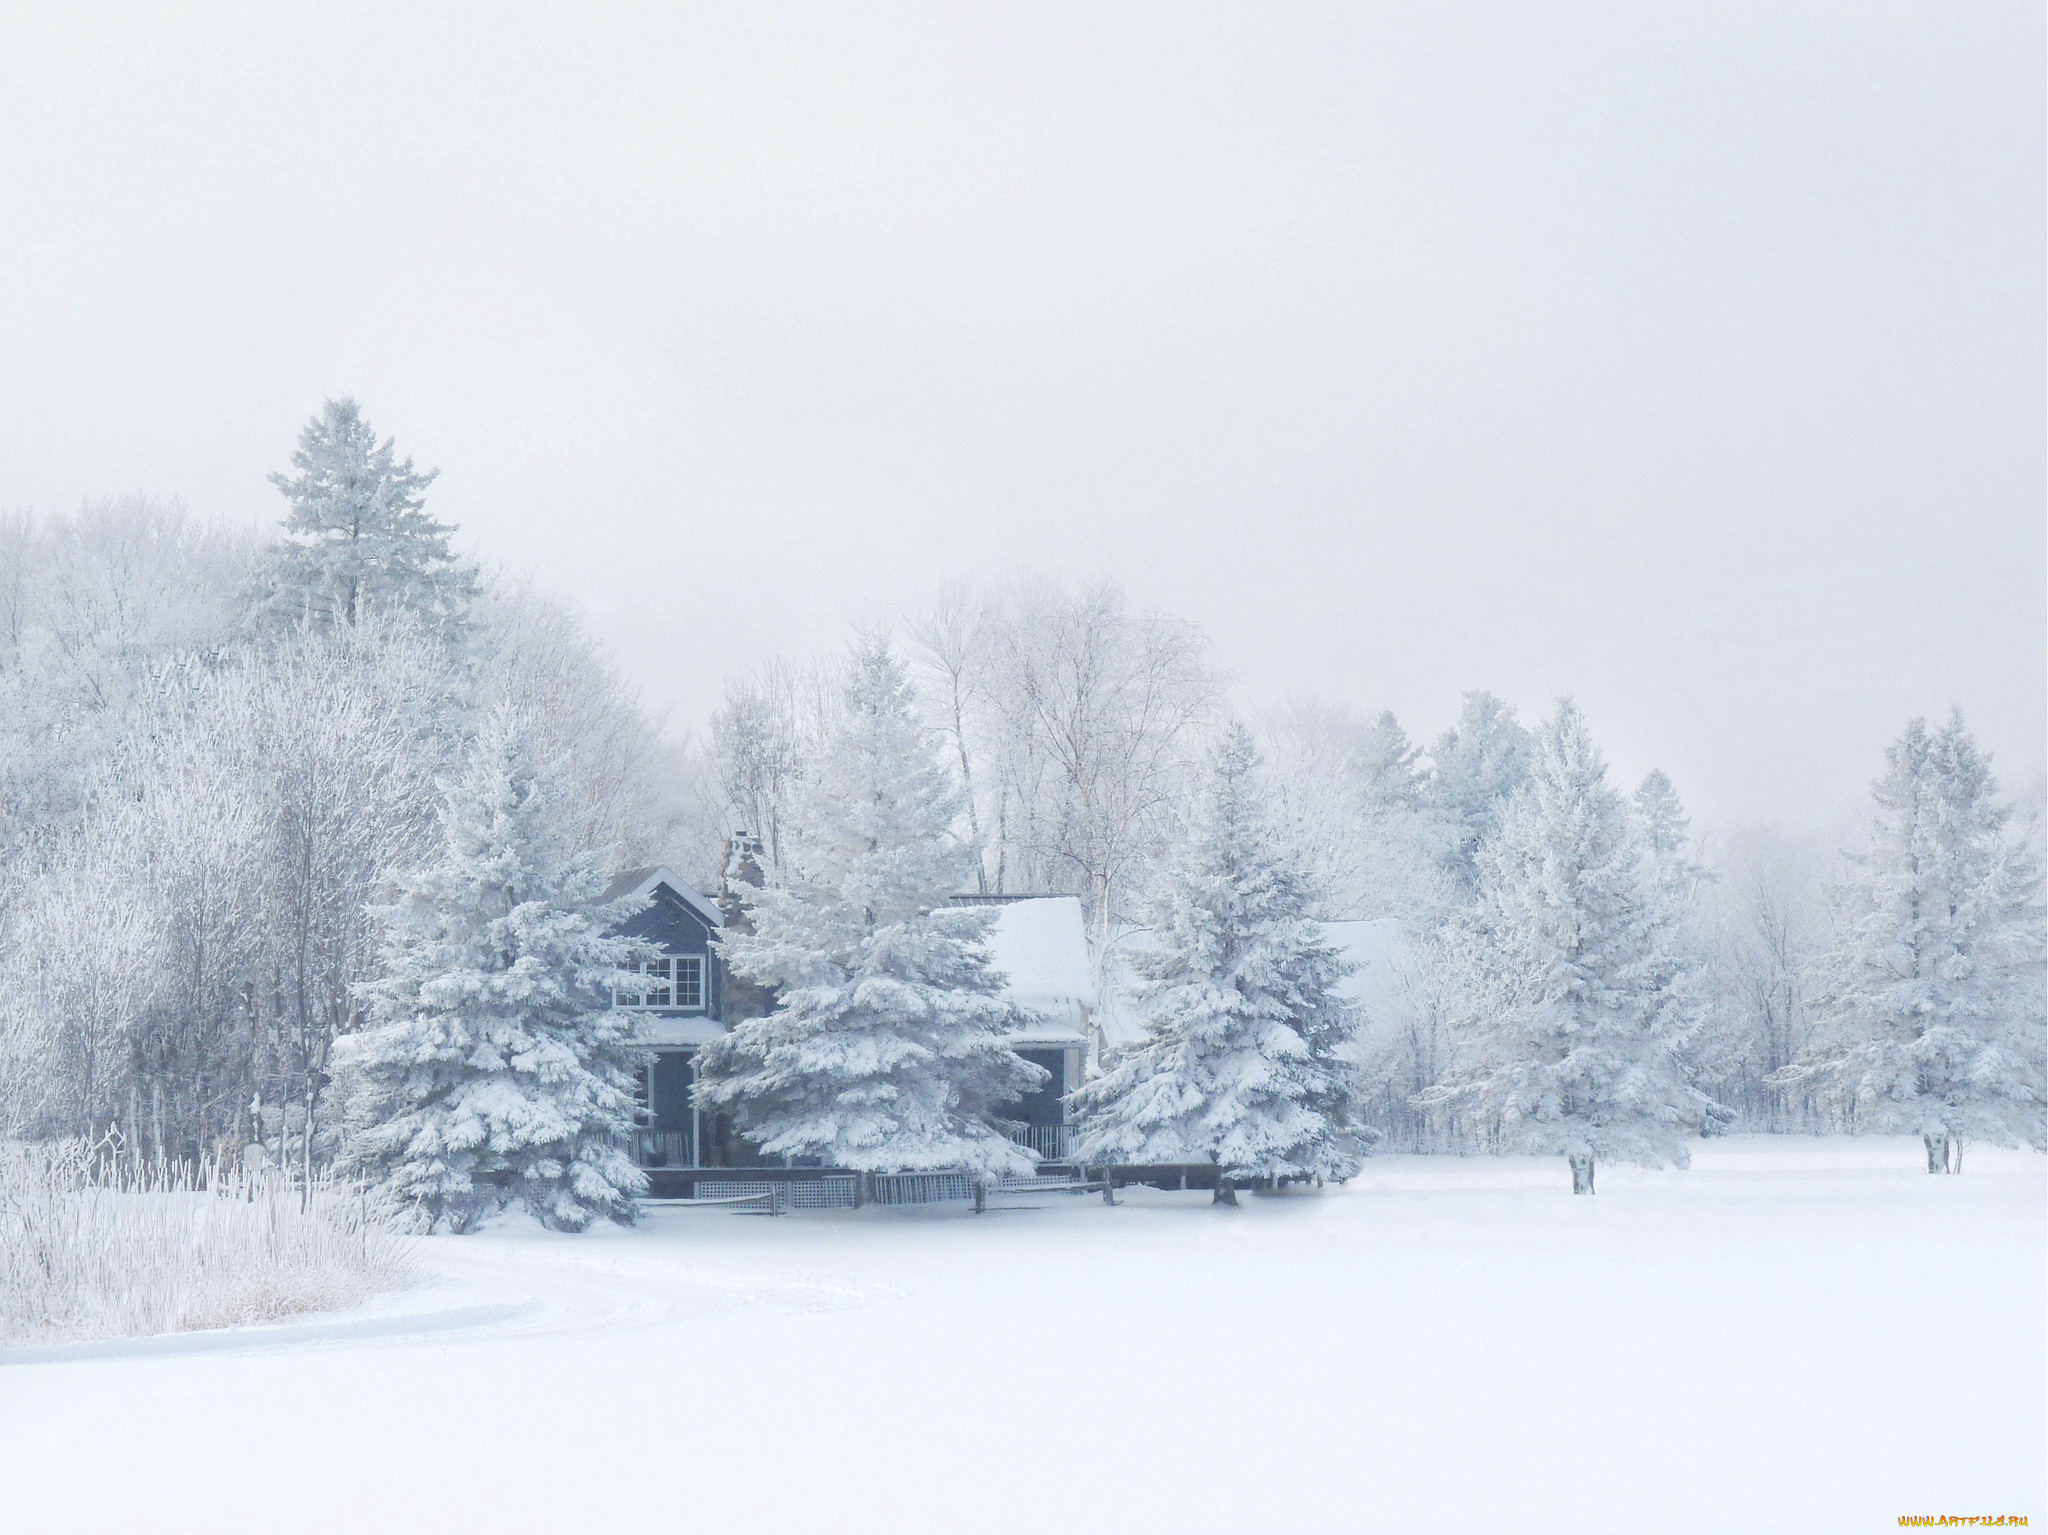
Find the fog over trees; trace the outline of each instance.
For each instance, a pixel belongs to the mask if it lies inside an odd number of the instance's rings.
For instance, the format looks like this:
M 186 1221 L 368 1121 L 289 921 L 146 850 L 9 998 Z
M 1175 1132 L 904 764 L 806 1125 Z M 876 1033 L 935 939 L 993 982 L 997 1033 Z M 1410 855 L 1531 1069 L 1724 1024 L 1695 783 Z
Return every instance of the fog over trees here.
M 1250 1174 L 1295 1166 L 1339 1173 L 1364 1145 L 1479 1151 L 1538 1145 L 1577 1156 L 1673 1160 L 1696 1130 L 1912 1129 L 1946 1170 L 1970 1140 L 2042 1142 L 2043 1023 L 2039 795 L 2007 799 L 1961 719 L 1903 726 L 1854 847 L 1762 830 L 1700 835 L 1662 772 L 1629 789 L 1608 782 L 1592 722 L 1566 699 L 1532 722 L 1490 692 L 1467 693 L 1450 730 L 1419 741 L 1392 714 L 1346 700 L 1233 701 L 1225 662 L 1192 624 L 1146 610 L 1116 585 L 986 584 L 949 590 L 838 656 L 763 658 L 700 729 L 651 717 L 571 609 L 457 555 L 431 504 L 434 482 L 344 399 L 308 424 L 277 483 L 285 506 L 269 540 L 222 531 L 174 504 L 132 497 L 61 515 L 0 517 L 0 1137 L 104 1135 L 179 1156 L 257 1141 L 287 1165 L 383 1162 L 470 1215 L 485 1197 L 365 1126 L 398 1122 L 395 998 L 428 996 L 427 939 L 394 936 L 395 917 L 456 877 L 452 826 L 482 814 L 482 753 L 512 754 L 550 786 L 519 833 L 555 862 L 565 912 L 590 906 L 592 874 L 662 862 L 714 892 L 730 837 L 761 839 L 759 927 L 730 957 L 825 1015 L 867 941 L 832 925 L 892 836 L 924 882 L 889 894 L 895 920 L 977 996 L 970 920 L 930 922 L 945 893 L 1078 895 L 1100 986 L 1151 977 L 1153 1043 L 1124 1051 L 1097 1035 L 1088 1092 L 1104 1137 L 1142 1140 L 1138 1094 L 1174 1086 L 1160 1043 L 1189 1021 L 1159 998 L 1201 986 L 1212 940 L 1266 955 L 1290 1030 L 1225 1042 L 1284 1069 L 1295 1127 L 1228 1143 Z M 593 1107 L 491 1164 L 563 1226 L 615 1211 L 630 1180 L 593 1148 L 624 1104 L 617 1060 L 600 1049 L 573 1087 Z M 1392 920 L 1402 936 L 1379 1000 L 1331 1033 L 1331 963 L 1301 922 Z M 906 1081 L 929 1154 L 1008 1165 L 972 1110 Z M 840 1154 L 862 1138 L 812 1082 L 777 1081 L 779 1136 Z M 994 1002 L 960 1011 L 944 1041 L 903 1015 L 905 1046 L 975 1056 Z M 710 1075 L 729 1094 L 762 1073 L 766 1033 Z M 916 808 L 855 827 L 843 801 L 857 789 Z M 608 952 L 579 939 L 572 957 L 591 1009 Z M 975 1103 L 1017 1085 L 1002 1051 L 978 1067 Z M 1213 907 L 1219 879 L 1261 888 L 1259 904 Z M 432 942 L 467 942 L 451 907 Z M 1165 936 L 1190 952 L 1137 957 Z

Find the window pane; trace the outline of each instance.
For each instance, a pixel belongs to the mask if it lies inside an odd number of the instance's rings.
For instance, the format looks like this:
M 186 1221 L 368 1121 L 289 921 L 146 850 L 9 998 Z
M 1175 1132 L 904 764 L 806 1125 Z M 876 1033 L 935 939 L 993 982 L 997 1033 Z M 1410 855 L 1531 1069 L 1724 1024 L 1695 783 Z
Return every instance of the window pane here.
M 665 956 L 645 962 L 643 969 L 649 978 L 644 1000 L 649 1007 L 668 1007 L 672 1005 L 672 989 L 670 984 L 671 960 Z
M 703 1007 L 702 984 L 702 958 L 698 956 L 678 956 L 676 960 L 676 1005 L 685 1008 L 697 1009 Z

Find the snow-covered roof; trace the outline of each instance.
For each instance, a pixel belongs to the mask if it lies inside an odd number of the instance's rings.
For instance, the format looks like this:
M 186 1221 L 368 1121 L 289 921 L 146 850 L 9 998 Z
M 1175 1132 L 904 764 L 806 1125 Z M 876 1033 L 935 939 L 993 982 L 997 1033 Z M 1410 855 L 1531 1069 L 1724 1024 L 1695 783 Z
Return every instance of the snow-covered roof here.
M 1000 905 L 987 941 L 995 967 L 1007 977 L 1006 997 L 1044 1018 L 1048 1037 L 1080 1036 L 1086 1013 L 1094 1010 L 1095 996 L 1087 950 L 1085 925 L 1080 900 L 1073 896 L 1047 896 L 1015 900 Z M 1040 1037 L 1036 1029 L 1028 1037 Z
M 666 885 L 712 927 L 723 926 L 723 916 L 715 904 L 666 866 L 645 866 L 621 871 L 612 881 L 602 899 L 607 902 L 631 896 L 638 897 L 651 895 L 656 888 Z

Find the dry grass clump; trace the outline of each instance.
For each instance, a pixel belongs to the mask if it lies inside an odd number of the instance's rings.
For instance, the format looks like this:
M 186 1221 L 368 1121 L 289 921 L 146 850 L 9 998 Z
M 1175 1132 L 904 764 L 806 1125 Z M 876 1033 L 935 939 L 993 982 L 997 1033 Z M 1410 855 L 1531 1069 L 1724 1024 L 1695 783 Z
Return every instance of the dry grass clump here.
M 346 1306 L 407 1279 L 408 1249 L 392 1210 L 360 1187 L 330 1179 L 298 1180 L 273 1168 L 252 1169 L 206 1157 L 194 1162 L 138 1158 L 109 1145 L 69 1141 L 0 1145 L 0 1342 L 48 1341 L 142 1335 L 261 1322 L 292 1314 Z

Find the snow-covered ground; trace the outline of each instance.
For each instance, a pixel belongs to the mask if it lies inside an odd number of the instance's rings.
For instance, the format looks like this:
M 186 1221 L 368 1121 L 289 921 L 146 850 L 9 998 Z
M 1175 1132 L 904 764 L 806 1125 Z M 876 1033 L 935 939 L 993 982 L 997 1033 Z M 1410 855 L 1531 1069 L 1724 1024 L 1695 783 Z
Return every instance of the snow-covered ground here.
M 1918 1142 L 1741 1138 L 1702 1144 L 1688 1174 L 1602 1168 L 1597 1198 L 1572 1199 L 1561 1160 L 1379 1158 L 1347 1189 L 1211 1209 L 1205 1195 L 1129 1194 L 1123 1208 L 1051 1196 L 976 1217 L 961 1208 L 802 1214 L 778 1220 L 705 1210 L 656 1210 L 638 1230 L 563 1237 L 527 1230 L 423 1243 L 424 1286 L 363 1310 L 271 1328 L 0 1354 L 0 1526 L 17 1531 L 696 1531 L 1193 1532 L 1878 1531 L 1908 1513 L 2022 1513 L 2043 1521 L 2048 1412 L 2043 1157 L 1973 1148 L 1963 1178 L 1927 1177 Z

